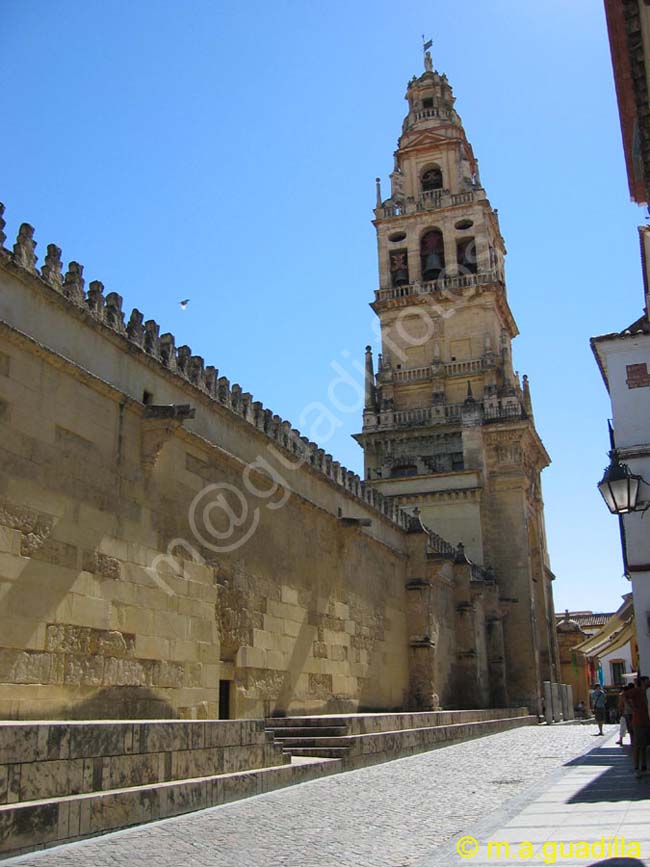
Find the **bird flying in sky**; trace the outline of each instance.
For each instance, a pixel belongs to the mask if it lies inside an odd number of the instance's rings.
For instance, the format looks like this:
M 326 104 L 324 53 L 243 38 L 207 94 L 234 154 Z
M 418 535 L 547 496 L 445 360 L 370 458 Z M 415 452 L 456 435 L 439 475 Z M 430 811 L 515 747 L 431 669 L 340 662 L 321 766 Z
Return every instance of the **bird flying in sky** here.
M 184 299 L 179 302 L 182 310 L 186 309 L 189 303 L 190 299 L 188 298 L 189 299 Z

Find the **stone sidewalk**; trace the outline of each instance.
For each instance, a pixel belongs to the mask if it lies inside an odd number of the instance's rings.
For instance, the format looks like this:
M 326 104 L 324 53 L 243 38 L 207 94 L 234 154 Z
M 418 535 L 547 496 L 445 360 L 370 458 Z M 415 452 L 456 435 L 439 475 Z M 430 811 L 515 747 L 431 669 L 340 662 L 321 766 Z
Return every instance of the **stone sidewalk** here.
M 619 834 L 624 830 L 628 839 L 642 841 L 643 856 L 650 866 L 650 780 L 635 781 L 627 753 L 613 743 L 618 728 L 609 727 L 606 738 L 595 738 L 592 726 L 568 725 L 552 727 L 525 727 L 352 772 L 345 773 L 192 814 L 2 862 L 42 867 L 113 867 L 154 864 L 158 867 L 342 867 L 443 867 L 468 863 L 493 865 L 525 863 L 521 858 L 487 858 L 486 841 L 516 842 L 529 839 L 537 857 L 544 843 L 563 832 L 566 839 L 591 839 L 604 834 Z M 471 834 L 481 845 L 474 858 L 461 859 L 455 849 L 458 840 Z M 595 864 L 594 859 L 571 862 L 558 858 L 556 864 Z
M 432 857 L 423 859 L 415 867 L 446 867 L 465 863 L 483 867 L 508 867 L 533 861 L 544 864 L 560 864 L 564 867 L 585 867 L 596 864 L 611 867 L 650 867 L 650 774 L 638 779 L 633 774 L 630 748 L 616 746 L 614 732 L 610 731 L 596 746 L 547 778 L 539 794 L 531 798 L 530 792 L 514 799 L 480 823 Z

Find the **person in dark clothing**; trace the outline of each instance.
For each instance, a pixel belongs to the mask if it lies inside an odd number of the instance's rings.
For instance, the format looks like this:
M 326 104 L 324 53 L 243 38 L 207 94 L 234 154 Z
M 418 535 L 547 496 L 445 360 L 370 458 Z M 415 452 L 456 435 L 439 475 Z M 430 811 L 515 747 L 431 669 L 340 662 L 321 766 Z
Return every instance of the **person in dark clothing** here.
M 591 704 L 596 722 L 598 726 L 598 735 L 603 735 L 603 727 L 606 717 L 606 697 L 600 684 L 596 683 L 591 694 Z
M 641 676 L 637 680 L 634 688 L 628 691 L 628 702 L 632 709 L 632 723 L 634 735 L 633 740 L 633 755 L 635 776 L 640 777 L 647 769 L 647 760 L 646 753 L 650 735 L 650 719 L 647 696 L 647 690 L 650 685 L 650 678 Z

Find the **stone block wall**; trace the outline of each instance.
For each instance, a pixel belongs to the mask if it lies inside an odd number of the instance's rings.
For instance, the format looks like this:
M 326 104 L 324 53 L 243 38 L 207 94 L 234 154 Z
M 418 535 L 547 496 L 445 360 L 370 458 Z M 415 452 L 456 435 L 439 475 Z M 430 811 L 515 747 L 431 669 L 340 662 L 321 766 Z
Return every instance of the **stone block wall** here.
M 401 706 L 407 677 L 402 596 L 406 570 L 404 556 L 294 494 L 280 510 L 262 510 L 252 539 L 234 551 L 214 552 L 197 541 L 190 525 L 190 504 L 207 485 L 241 485 L 241 462 L 182 431 L 168 439 L 152 472 L 141 466 L 143 408 L 92 383 L 83 387 L 71 366 L 59 367 L 46 354 L 34 357 L 29 345 L 4 342 L 7 364 L 0 388 L 8 410 L 1 422 L 4 446 L 0 480 L 0 561 L 3 593 L 0 611 L 0 715 L 5 718 L 217 717 L 219 679 L 234 680 L 234 713 L 240 716 L 303 710 Z M 168 557 L 169 543 L 176 538 L 190 542 L 187 549 L 180 545 Z
M 235 721 L 181 722 L 134 722 L 0 724 L 0 805 L 125 788 L 281 765 L 289 761 L 266 735 L 262 720 L 239 720 Z
M 82 266 L 72 262 L 64 276 L 57 246 L 49 245 L 42 271 L 37 271 L 32 228 L 23 223 L 12 254 L 0 247 L 0 718 L 216 718 L 228 698 L 230 716 L 396 709 L 413 703 L 411 631 L 405 588 L 412 579 L 426 578 L 429 537 L 422 529 L 412 535 L 409 516 L 215 369 L 134 310 L 126 323 L 120 296 L 93 280 L 86 294 Z M 422 677 L 426 709 L 457 696 L 458 658 L 475 638 L 471 677 L 486 671 L 483 606 L 472 604 L 471 633 L 459 646 L 453 574 L 438 580 L 437 566 L 423 628 L 428 649 Z M 445 542 L 444 558 L 454 558 Z

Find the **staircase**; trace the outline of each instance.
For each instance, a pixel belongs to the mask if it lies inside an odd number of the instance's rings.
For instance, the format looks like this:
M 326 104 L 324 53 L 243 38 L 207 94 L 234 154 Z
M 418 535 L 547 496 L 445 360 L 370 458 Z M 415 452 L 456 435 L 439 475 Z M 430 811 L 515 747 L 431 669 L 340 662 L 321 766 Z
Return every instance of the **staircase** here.
M 275 745 L 281 748 L 284 755 L 293 758 L 339 759 L 347 770 L 418 753 L 451 743 L 487 735 L 524 725 L 537 724 L 537 717 L 529 715 L 526 708 L 505 709 L 439 711 L 416 713 L 379 713 L 271 718 L 266 721 L 267 730 Z
M 349 758 L 352 740 L 349 736 L 349 726 L 347 722 L 323 724 L 324 717 L 298 717 L 267 720 L 267 730 L 273 735 L 273 743 L 282 749 L 282 753 L 287 757 L 315 757 L 345 760 Z

